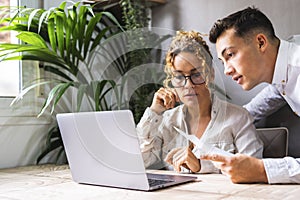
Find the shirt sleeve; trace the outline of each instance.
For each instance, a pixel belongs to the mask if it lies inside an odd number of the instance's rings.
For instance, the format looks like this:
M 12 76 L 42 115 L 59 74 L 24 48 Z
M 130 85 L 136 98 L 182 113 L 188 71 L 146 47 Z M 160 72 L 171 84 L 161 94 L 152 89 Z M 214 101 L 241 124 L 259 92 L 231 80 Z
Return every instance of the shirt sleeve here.
M 244 108 L 246 108 L 254 118 L 255 122 L 259 121 L 260 120 L 265 117 L 270 115 L 278 110 L 286 104 L 286 102 L 277 89 L 274 85 L 271 84 L 267 86 L 252 99 L 248 104 L 244 105 Z
M 253 123 L 253 118 L 247 111 L 243 109 L 244 112 L 239 113 L 242 115 L 236 117 L 240 118 L 239 119 L 239 123 L 236 123 L 234 128 L 233 133 L 235 136 L 235 145 L 237 150 L 238 151 L 234 153 L 240 153 L 244 154 L 258 158 L 262 158 L 263 152 L 263 143 L 259 137 L 257 133 L 256 129 Z
M 300 183 L 300 158 L 294 159 L 296 158 L 288 157 L 284 157 L 286 158 L 274 159 L 263 159 L 263 161 L 269 184 L 284 183 Z
M 161 161 L 162 148 L 162 144 L 163 140 L 161 136 L 161 134 L 159 134 L 159 127 L 162 123 L 163 117 L 162 115 L 159 115 L 154 112 L 148 107 L 145 111 L 140 121 L 137 125 L 137 132 L 140 143 L 140 147 L 142 154 L 144 162 L 146 168 L 160 168 L 164 166 L 152 166 L 155 165 L 159 165 Z

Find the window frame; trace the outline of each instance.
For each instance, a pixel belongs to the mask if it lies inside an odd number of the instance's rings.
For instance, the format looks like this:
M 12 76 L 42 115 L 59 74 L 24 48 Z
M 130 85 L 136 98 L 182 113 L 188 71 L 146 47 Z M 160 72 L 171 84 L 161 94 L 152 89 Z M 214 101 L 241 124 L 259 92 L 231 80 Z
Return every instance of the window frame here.
M 13 117 L 17 119 L 13 121 L 18 121 L 17 118 L 23 117 L 27 118 L 32 117 L 36 118 L 40 110 L 41 106 L 44 101 L 44 96 L 40 94 L 40 88 L 36 88 L 31 91 L 27 94 L 25 94 L 23 99 L 11 106 L 12 101 L 14 100 L 15 96 L 11 95 L 7 96 L 0 95 L 0 125 L 5 125 L 8 123 L 6 119 Z M 18 75 L 19 83 L 19 92 L 20 92 L 24 84 L 26 87 L 26 83 L 33 79 L 33 75 L 37 79 L 43 72 L 40 71 L 37 61 L 16 61 L 19 62 L 19 71 Z M 42 1 L 18 0 L 9 0 L 14 3 L 14 5 L 20 6 L 33 7 L 37 8 L 41 6 Z M 28 72 L 24 73 L 25 69 Z
M 13 61 L 8 61 L 0 62 L 0 73 L 4 76 L 0 76 L 0 80 L 2 87 L 0 87 L 0 98 L 14 98 L 20 91 L 22 87 L 22 75 L 21 71 L 22 67 L 22 63 L 20 61 L 16 60 L 11 60 Z M 11 31 L 10 34 L 10 41 L 17 44 L 19 41 L 16 37 L 16 33 Z M 20 0 L 15 1 L 13 0 L 9 0 L 10 5 L 11 7 L 15 7 L 20 5 Z M 15 81 L 19 81 L 16 84 Z M 7 65 L 8 66 L 10 67 L 8 69 Z

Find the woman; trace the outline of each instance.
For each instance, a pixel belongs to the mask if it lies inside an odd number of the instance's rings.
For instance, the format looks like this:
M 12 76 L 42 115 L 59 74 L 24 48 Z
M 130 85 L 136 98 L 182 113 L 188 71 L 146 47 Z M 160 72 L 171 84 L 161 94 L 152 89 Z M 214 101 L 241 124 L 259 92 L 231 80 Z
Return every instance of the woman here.
M 158 169 L 166 167 L 169 169 L 173 168 L 178 172 L 182 170 L 182 167 L 194 172 L 207 173 L 220 172 L 211 162 L 199 159 L 201 150 L 191 144 L 173 128 L 176 127 L 187 133 L 195 136 L 203 143 L 217 147 L 231 153 L 241 153 L 260 158 L 262 157 L 263 145 L 256 134 L 256 130 L 253 124 L 253 120 L 247 111 L 240 107 L 221 100 L 214 93 L 214 70 L 212 66 L 212 57 L 209 51 L 209 48 L 199 32 L 191 31 L 187 32 L 183 31 L 179 31 L 174 38 L 167 53 L 165 71 L 167 76 L 164 82 L 164 88 L 161 88 L 155 93 L 151 107 L 147 108 L 137 127 L 139 137 L 144 161 L 147 168 L 153 168 Z M 181 105 L 176 106 L 176 102 L 181 102 Z

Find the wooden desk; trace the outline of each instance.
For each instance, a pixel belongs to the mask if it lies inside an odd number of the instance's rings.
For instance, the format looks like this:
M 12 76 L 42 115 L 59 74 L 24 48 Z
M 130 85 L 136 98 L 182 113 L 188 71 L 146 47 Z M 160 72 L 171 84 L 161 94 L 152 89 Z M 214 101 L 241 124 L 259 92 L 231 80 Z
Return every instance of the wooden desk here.
M 299 199 L 300 193 L 300 185 L 279 185 L 257 184 L 233 184 L 226 176 L 219 174 L 213 174 L 197 175 L 199 181 L 163 189 L 151 192 L 146 192 L 112 188 L 79 184 L 72 181 L 71 175 L 68 166 L 41 165 L 39 166 L 32 166 L 0 170 L 0 199 L 10 199 L 17 200 L 21 199 L 36 200 L 45 200 L 49 199 L 53 200 L 57 199 L 61 200 L 65 199 L 72 200 L 83 199 L 124 200 L 135 200 L 133 199 L 144 200 L 159 199 L 163 200 L 167 199 L 171 200 L 176 199 L 180 200 L 207 199 L 236 199 L 240 200 L 251 199 Z

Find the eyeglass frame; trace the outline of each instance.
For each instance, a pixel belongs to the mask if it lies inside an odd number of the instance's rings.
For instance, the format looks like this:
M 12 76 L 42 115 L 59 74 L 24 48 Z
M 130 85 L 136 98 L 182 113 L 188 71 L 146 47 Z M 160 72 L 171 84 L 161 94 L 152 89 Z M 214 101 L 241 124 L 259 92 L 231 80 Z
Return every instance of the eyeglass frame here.
M 174 75 L 172 75 L 172 78 L 170 80 L 172 87 L 176 88 L 180 88 L 185 86 L 187 82 L 188 78 L 192 83 L 194 85 L 201 85 L 205 83 L 205 79 L 203 79 L 202 74 L 203 73 L 197 72 L 199 73 L 194 73 L 190 75 L 186 76 L 182 74 L 183 75 L 178 75 L 183 77 L 185 78 L 184 80 L 184 84 L 181 86 L 174 86 L 173 82 L 172 81 L 174 77 L 177 77 Z M 194 75 L 200 75 L 202 77 L 203 81 L 199 83 L 194 83 L 192 76 Z

